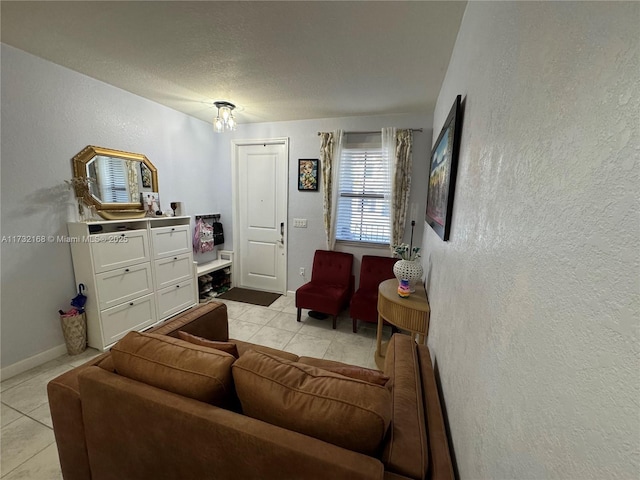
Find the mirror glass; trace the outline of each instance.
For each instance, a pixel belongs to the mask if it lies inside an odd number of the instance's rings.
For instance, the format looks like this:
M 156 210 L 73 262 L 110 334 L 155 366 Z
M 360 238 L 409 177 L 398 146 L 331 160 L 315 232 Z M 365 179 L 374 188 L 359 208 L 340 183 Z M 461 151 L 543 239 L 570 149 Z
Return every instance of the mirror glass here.
M 95 205 L 97 210 L 142 210 L 141 196 L 148 192 L 158 192 L 157 171 L 155 167 L 144 155 L 92 146 L 88 146 L 73 158 L 74 176 L 86 178 L 88 190 L 83 199 L 89 203 Z

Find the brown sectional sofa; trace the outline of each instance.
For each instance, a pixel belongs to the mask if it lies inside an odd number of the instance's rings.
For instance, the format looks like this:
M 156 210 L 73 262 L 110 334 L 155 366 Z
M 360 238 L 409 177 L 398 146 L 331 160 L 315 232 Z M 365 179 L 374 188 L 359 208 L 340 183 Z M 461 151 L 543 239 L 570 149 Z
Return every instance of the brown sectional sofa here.
M 154 342 L 167 336 L 176 338 L 180 330 L 210 340 L 235 342 L 240 357 L 234 370 L 240 400 L 236 407 L 223 408 L 135 380 L 116 372 L 115 363 L 124 361 L 109 352 L 52 380 L 48 385 L 49 402 L 64 480 L 138 479 L 215 480 L 234 479 L 284 480 L 291 479 L 450 479 L 454 477 L 434 375 L 427 346 L 418 345 L 408 336 L 395 334 L 390 341 L 383 373 L 390 378 L 385 387 L 370 384 L 318 369 L 342 364 L 304 357 L 228 338 L 227 312 L 225 304 L 211 303 L 191 310 L 149 331 Z M 279 368 L 294 370 L 294 375 L 321 382 L 350 382 L 355 389 L 380 389 L 391 404 L 378 406 L 388 412 L 390 421 L 378 449 L 366 454 L 317 438 L 255 418 L 241 412 L 245 398 L 266 389 L 271 397 L 270 409 L 279 409 L 277 384 L 264 383 L 264 379 Z M 251 359 L 262 362 L 249 383 L 235 373 L 251 372 Z M 213 350 L 196 345 L 189 352 L 205 356 Z M 303 407 L 302 414 L 317 421 L 326 411 L 305 412 Z M 287 408 L 308 404 L 294 397 Z M 351 433 L 345 424 L 345 431 L 336 433 L 341 441 Z M 165 339 L 168 346 L 187 343 L 180 340 Z M 285 423 L 297 426 L 297 418 L 284 418 Z M 260 398 L 251 408 L 262 405 Z

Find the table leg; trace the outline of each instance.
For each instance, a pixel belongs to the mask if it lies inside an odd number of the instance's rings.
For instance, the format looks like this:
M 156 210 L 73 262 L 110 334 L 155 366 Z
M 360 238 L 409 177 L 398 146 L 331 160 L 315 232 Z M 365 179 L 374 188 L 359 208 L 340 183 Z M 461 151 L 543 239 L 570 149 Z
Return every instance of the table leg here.
M 378 315 L 377 336 L 377 342 L 376 355 L 377 355 L 381 357 L 382 355 L 381 348 L 382 338 L 383 320 L 381 316 L 382 315 Z

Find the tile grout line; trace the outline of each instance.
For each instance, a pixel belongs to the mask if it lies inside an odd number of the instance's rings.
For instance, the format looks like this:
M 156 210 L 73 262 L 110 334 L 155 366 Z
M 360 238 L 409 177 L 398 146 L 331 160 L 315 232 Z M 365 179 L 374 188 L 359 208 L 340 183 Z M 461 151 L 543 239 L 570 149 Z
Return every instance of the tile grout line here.
M 16 466 L 14 468 L 7 472 L 2 472 L 2 476 L 0 478 L 4 478 L 28 462 L 36 456 L 41 453 L 46 449 L 50 447 L 51 445 L 56 443 L 55 438 L 54 439 L 54 440 L 43 448 L 27 459 L 23 462 Z
M 28 414 L 22 414 L 25 416 L 45 427 L 52 431 L 53 431 L 53 428 L 39 420 L 33 417 Z M 48 405 L 48 400 L 47 403 Z M 36 407 L 39 408 L 41 407 Z M 54 441 L 55 443 L 55 440 Z

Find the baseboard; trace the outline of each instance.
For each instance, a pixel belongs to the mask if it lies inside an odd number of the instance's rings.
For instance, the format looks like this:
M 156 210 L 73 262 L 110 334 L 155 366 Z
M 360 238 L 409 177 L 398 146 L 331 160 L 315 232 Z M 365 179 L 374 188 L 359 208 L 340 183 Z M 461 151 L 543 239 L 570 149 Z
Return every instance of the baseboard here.
M 4 367 L 0 370 L 0 380 L 3 381 L 34 368 L 63 355 L 67 353 L 66 345 L 62 344 L 33 356 L 17 362 L 11 365 Z
M 295 291 L 287 291 L 285 295 L 288 297 L 294 297 L 295 299 Z

